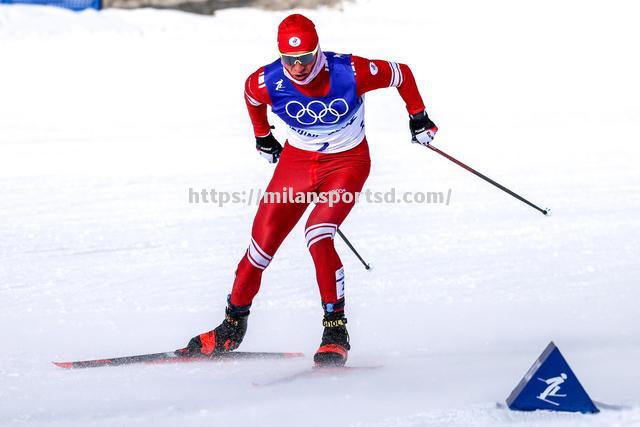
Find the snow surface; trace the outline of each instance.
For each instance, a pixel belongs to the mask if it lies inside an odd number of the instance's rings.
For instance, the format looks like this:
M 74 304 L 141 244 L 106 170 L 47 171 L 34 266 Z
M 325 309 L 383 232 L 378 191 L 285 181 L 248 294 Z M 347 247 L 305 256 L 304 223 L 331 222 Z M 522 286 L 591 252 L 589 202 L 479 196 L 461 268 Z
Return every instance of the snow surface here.
M 431 115 L 441 128 L 435 145 L 554 212 L 548 219 L 429 150 L 409 144 L 406 110 L 394 89 L 367 94 L 367 132 L 374 162 L 367 188 L 380 191 L 452 191 L 451 205 L 361 204 L 355 208 L 342 229 L 376 270 L 367 273 L 340 240 L 336 243 L 346 266 L 352 365 L 384 365 L 383 369 L 340 377 L 307 379 L 264 389 L 251 386 L 310 366 L 311 358 L 296 361 L 146 366 L 64 371 L 49 362 L 172 350 L 219 323 L 235 267 L 246 247 L 256 206 L 188 204 L 189 187 L 236 191 L 265 187 L 273 168 L 256 154 L 242 95 L 245 76 L 275 57 L 275 28 L 286 13 L 243 9 L 227 10 L 210 17 L 155 10 L 81 12 L 33 6 L 0 6 L 0 426 L 176 425 L 287 426 L 621 426 L 640 425 L 640 290 L 640 180 L 637 163 L 640 154 L 639 7 L 633 2 L 462 0 L 454 2 L 364 1 L 336 10 L 305 11 L 317 24 L 323 48 L 404 62 L 413 68 Z M 299 225 L 281 248 L 265 276 L 262 291 L 255 302 L 243 350 L 302 351 L 311 356 L 319 341 L 321 310 L 311 262 Z M 593 399 L 629 408 L 594 415 L 512 412 L 497 408 L 551 339 L 558 344 Z

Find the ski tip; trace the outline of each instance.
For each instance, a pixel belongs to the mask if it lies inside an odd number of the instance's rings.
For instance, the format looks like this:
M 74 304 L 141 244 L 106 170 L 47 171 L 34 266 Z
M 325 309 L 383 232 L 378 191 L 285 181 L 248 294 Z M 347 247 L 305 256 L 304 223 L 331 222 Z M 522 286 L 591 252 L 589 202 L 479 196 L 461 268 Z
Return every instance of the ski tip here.
M 55 365 L 61 368 L 65 369 L 69 369 L 73 368 L 73 363 L 71 362 L 51 362 Z

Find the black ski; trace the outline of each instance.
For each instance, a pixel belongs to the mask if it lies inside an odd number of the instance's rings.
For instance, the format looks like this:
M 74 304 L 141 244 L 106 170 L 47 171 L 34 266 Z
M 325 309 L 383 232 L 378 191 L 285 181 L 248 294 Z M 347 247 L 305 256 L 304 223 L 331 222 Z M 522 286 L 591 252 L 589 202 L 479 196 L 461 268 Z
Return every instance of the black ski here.
M 186 355 L 179 351 L 147 354 L 103 359 L 65 362 L 53 362 L 56 366 L 67 369 L 88 368 L 110 366 L 117 366 L 131 364 L 153 364 L 176 363 L 183 363 L 205 361 L 248 360 L 247 359 L 259 360 L 262 359 L 282 359 L 299 357 L 303 357 L 304 353 L 284 352 L 230 352 L 207 355 Z

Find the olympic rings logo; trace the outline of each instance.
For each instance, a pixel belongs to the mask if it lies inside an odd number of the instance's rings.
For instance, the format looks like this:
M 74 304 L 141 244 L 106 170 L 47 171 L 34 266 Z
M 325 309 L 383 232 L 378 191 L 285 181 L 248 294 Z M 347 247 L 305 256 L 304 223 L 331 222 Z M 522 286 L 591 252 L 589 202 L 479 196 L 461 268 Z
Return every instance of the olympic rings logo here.
M 288 116 L 295 119 L 302 125 L 313 125 L 319 122 L 325 124 L 335 124 L 344 116 L 348 113 L 349 107 L 345 99 L 341 98 L 337 98 L 332 101 L 327 106 L 324 102 L 317 100 L 310 101 L 306 106 L 298 101 L 289 101 L 284 108 Z

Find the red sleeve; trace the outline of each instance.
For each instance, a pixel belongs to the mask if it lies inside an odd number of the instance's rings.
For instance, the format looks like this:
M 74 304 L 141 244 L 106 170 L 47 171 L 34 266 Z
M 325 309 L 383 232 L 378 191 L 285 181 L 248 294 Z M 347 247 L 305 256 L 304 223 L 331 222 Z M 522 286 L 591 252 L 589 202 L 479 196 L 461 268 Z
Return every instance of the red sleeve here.
M 271 130 L 267 117 L 267 105 L 272 104 L 264 82 L 264 67 L 261 67 L 249 76 L 245 83 L 245 89 L 244 98 L 253 127 L 255 136 L 265 136 L 269 134 Z
M 407 65 L 383 60 L 372 60 L 353 55 L 352 58 L 358 96 L 360 96 L 370 91 L 382 88 L 393 87 L 397 87 L 399 93 L 406 105 L 407 110 L 410 114 L 414 114 L 424 111 L 425 107 L 423 101 L 416 84 L 413 74 Z

